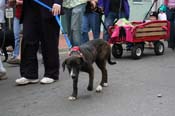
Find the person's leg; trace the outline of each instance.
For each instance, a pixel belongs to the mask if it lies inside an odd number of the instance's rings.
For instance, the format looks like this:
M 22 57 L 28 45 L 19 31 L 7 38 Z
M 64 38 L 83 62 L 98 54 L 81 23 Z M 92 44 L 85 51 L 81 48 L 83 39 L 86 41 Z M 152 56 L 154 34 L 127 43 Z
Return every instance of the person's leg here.
M 89 41 L 89 35 L 88 37 L 89 27 L 89 23 L 88 18 L 89 20 L 88 16 L 89 18 L 89 12 L 88 14 L 84 14 L 83 16 L 81 28 L 81 44 L 85 43 L 85 42 Z
M 46 20 L 43 20 L 43 25 L 42 23 L 43 27 L 42 29 L 43 31 L 43 38 L 40 39 L 41 41 L 42 54 L 43 56 L 45 70 L 44 77 L 48 78 L 53 79 L 51 82 L 44 79 L 41 80 L 41 83 L 45 83 L 45 84 L 54 82 L 54 80 L 58 80 L 59 79 L 58 75 L 59 77 L 59 53 L 58 48 L 59 33 L 58 35 L 59 30 L 58 26 L 54 18 Z
M 118 17 L 116 13 L 110 12 L 109 13 L 107 16 L 106 18 L 105 16 L 105 21 L 104 22 L 107 29 L 109 29 L 109 27 L 113 25 L 115 19 Z M 109 41 L 107 40 L 111 37 L 110 36 L 108 32 L 108 30 L 104 30 L 104 40 Z
M 174 49 L 175 47 L 175 32 L 174 34 L 175 26 L 175 14 L 172 14 L 172 16 L 170 22 L 170 26 L 171 24 L 170 29 L 170 37 L 168 41 L 168 47 Z M 170 12 L 172 12 L 171 10 Z
M 29 79 L 37 79 L 38 77 L 38 68 L 37 53 L 39 45 L 39 42 L 37 34 L 40 34 L 38 33 L 37 33 L 36 26 L 32 23 L 29 21 L 24 21 L 24 31 L 23 40 L 21 46 L 21 61 L 20 66 L 21 76 L 24 77 L 28 78 Z
M 19 64 L 20 62 L 20 60 L 18 56 L 19 56 L 19 53 L 20 49 L 19 51 L 20 43 L 20 36 L 21 26 L 18 18 L 14 17 L 13 24 L 13 29 L 15 45 L 14 47 L 13 56 L 11 59 L 7 60 L 7 63 L 14 64 Z
M 100 35 L 100 23 L 101 25 L 100 20 L 100 15 L 98 13 L 94 12 L 92 13 L 91 13 L 89 18 L 90 22 L 90 26 L 92 30 L 94 38 L 95 39 L 99 39 Z
M 68 37 L 73 47 L 73 37 L 71 27 L 72 11 L 72 9 L 68 9 L 66 7 L 64 10 L 64 14 L 66 22 L 67 31 Z
M 73 45 L 75 46 L 79 46 L 81 42 L 80 43 L 81 35 L 81 31 L 82 19 L 84 12 L 85 4 L 80 4 L 82 5 L 79 5 L 74 8 L 73 7 L 72 14 L 71 24 L 71 28 L 73 35 Z
M 21 77 L 24 77 L 28 79 L 38 79 L 38 66 L 37 53 L 39 46 L 39 39 L 42 38 L 43 33 L 41 31 L 42 27 L 41 22 L 41 17 L 38 8 L 37 4 L 32 3 L 34 2 L 30 2 L 29 2 L 27 7 L 26 5 L 25 13 L 24 11 L 25 15 L 23 21 L 23 39 L 21 45 L 21 58 L 20 69 Z
M 19 57 L 19 53 L 20 39 L 20 34 L 21 28 L 20 23 L 18 18 L 14 17 L 14 24 L 13 28 L 15 40 L 15 44 L 13 56 L 16 58 L 18 55 Z
M 174 37 L 173 35 L 172 46 L 173 46 L 172 49 L 175 50 L 175 33 L 173 31 Z M 175 29 L 175 8 L 173 11 L 173 21 L 174 31 Z

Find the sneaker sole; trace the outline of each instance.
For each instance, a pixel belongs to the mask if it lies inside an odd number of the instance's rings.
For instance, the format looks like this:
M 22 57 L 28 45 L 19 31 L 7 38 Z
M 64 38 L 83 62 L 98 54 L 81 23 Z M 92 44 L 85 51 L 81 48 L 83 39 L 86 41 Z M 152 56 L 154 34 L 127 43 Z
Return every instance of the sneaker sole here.
M 55 80 L 52 82 L 41 82 L 40 80 L 40 84 L 51 84 L 57 81 Z
M 20 83 L 16 82 L 16 85 L 20 86 L 25 85 L 32 84 L 36 84 L 40 81 L 38 80 L 36 81 L 32 81 L 24 83 Z

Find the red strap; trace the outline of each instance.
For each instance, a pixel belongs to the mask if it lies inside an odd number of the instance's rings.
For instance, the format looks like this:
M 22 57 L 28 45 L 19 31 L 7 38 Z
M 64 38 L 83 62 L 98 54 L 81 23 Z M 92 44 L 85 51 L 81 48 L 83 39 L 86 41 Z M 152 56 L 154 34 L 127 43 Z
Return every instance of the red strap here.
M 80 50 L 79 46 L 73 46 L 75 47 L 71 48 L 71 51 L 80 51 Z

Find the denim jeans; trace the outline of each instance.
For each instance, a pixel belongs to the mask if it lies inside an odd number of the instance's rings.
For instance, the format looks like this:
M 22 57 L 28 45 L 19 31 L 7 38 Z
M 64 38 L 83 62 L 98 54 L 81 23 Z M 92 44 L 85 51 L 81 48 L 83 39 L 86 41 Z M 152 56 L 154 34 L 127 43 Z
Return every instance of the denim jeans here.
M 118 21 L 119 17 L 121 18 L 124 18 L 125 16 L 124 12 L 121 12 L 120 15 L 120 17 L 118 13 L 113 12 L 109 12 L 107 16 L 106 16 L 104 21 L 105 25 L 106 28 L 109 29 L 109 27 L 113 25 L 116 18 Z M 109 36 L 108 30 L 104 30 L 104 40 L 107 41 L 108 41 L 109 37 L 110 39 L 110 34 Z
M 84 12 L 85 6 L 85 4 L 82 4 L 75 7 L 71 8 L 64 8 L 66 23 L 68 36 L 72 45 L 72 46 L 76 46 L 80 45 L 81 41 L 80 42 L 81 36 L 81 31 L 82 17 Z
M 98 39 L 100 35 L 100 15 L 98 13 L 94 12 L 90 13 L 88 13 L 83 15 L 82 23 L 81 32 L 82 33 L 81 36 L 81 42 L 82 44 L 90 40 L 89 39 L 88 33 L 91 29 L 92 30 L 94 39 Z
M 13 24 L 13 28 L 15 40 L 15 44 L 13 53 L 13 57 L 16 58 L 18 55 L 19 57 L 20 45 L 20 35 L 21 27 L 20 20 L 18 18 L 14 17 Z

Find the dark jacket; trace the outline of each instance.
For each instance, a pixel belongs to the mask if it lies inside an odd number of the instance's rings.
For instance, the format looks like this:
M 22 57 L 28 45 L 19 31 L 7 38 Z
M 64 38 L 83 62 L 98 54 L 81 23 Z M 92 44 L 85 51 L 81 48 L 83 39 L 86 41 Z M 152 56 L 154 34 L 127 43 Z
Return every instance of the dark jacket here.
M 110 0 L 98 0 L 98 6 L 103 8 L 104 10 L 105 16 L 107 16 L 107 15 L 110 11 L 110 7 L 109 9 L 110 5 Z M 124 10 L 125 16 L 128 20 L 129 19 L 130 11 L 130 7 L 128 1 L 129 0 L 121 0 L 122 2 L 122 9 Z
M 42 6 L 41 6 L 33 0 L 24 0 L 23 3 L 22 13 L 21 20 L 22 23 L 24 16 L 26 13 L 27 12 L 32 12 L 41 11 L 39 12 L 41 17 L 44 18 L 52 18 L 53 16 L 51 12 L 52 11 L 50 11 L 46 8 L 45 8 Z M 50 7 L 52 8 L 53 4 L 55 3 L 61 5 L 62 5 L 62 1 L 64 0 L 39 0 L 44 3 Z

